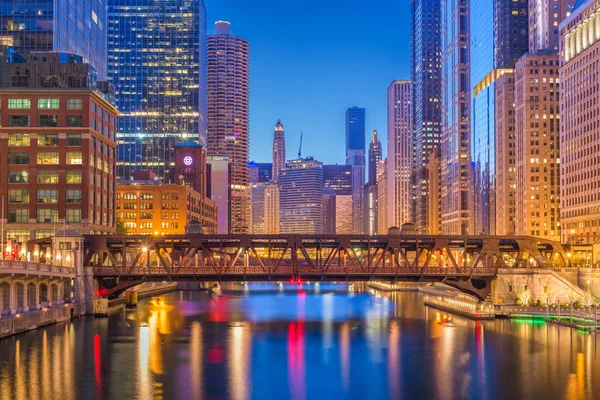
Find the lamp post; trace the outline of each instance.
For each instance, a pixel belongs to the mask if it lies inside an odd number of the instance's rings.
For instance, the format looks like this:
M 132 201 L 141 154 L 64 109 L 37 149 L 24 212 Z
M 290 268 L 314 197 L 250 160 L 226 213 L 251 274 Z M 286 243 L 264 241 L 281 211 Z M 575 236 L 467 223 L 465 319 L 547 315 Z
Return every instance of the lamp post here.
M 571 261 L 572 253 L 568 252 L 570 253 L 567 253 L 568 263 L 568 267 L 571 268 Z

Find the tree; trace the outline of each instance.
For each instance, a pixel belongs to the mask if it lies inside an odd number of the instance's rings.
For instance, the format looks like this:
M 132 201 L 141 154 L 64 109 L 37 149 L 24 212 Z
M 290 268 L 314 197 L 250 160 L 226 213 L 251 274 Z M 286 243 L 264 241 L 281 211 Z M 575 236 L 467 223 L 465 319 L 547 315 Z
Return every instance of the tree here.
M 121 220 L 119 216 L 117 216 L 116 223 L 116 234 L 120 235 L 124 235 L 127 234 L 127 227 L 126 227 L 124 222 Z

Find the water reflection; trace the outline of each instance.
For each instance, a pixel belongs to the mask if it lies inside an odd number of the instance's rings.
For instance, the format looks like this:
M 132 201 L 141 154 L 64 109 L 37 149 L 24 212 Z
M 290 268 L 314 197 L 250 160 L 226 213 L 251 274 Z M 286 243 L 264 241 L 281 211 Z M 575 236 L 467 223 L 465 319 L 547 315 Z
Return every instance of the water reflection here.
M 476 322 L 424 307 L 419 294 L 405 293 L 373 296 L 366 293 L 341 293 L 319 288 L 320 292 L 301 289 L 294 293 L 281 292 L 276 283 L 272 291 L 265 290 L 245 296 L 234 292 L 215 298 L 200 292 L 179 292 L 142 302 L 138 309 L 103 319 L 85 318 L 0 340 L 0 399 L 75 398 L 117 399 L 184 398 L 196 399 L 213 398 L 249 399 L 254 398 L 367 398 L 371 399 L 424 398 L 448 399 L 463 398 L 599 398 L 600 358 L 596 336 L 580 334 L 570 329 L 528 320 Z

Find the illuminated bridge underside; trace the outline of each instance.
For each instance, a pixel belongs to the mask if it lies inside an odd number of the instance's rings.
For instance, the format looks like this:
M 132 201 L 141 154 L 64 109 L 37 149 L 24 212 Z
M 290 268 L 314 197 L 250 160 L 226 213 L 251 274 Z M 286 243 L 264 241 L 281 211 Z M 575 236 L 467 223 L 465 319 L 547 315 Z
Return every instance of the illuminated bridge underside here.
M 86 236 L 86 253 L 84 265 L 93 267 L 94 275 L 115 294 L 140 281 L 154 280 L 243 281 L 278 281 L 290 279 L 344 281 L 386 280 L 391 281 L 442 281 L 482 297 L 489 291 L 489 281 L 495 277 L 498 268 L 533 266 L 538 267 L 565 266 L 565 252 L 559 243 L 528 237 L 487 237 L 417 236 L 341 236 L 319 235 L 307 236 L 291 235 L 189 235 L 164 237 L 140 236 Z

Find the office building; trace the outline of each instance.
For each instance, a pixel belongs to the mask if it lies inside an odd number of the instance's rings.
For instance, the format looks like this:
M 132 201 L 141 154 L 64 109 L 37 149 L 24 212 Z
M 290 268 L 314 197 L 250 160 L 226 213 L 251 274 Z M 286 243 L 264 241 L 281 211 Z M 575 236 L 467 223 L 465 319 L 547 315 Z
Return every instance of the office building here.
M 353 210 L 353 228 L 355 233 L 364 233 L 364 195 L 365 173 L 365 108 L 353 107 L 346 110 L 345 119 L 346 143 L 346 165 L 352 165 Z
M 523 56 L 517 63 L 515 73 L 516 145 L 516 234 L 534 236 L 558 241 L 560 237 L 559 208 L 560 203 L 559 188 L 560 173 L 559 140 L 559 80 L 558 75 L 559 57 L 552 49 Z
M 78 55 L 85 58 L 85 62 L 90 64 L 95 71 L 99 80 L 104 81 L 107 76 L 107 0 L 66 1 L 30 0 L 0 0 L 0 44 L 10 46 L 19 53 L 44 52 L 65 53 Z
M 369 166 L 368 179 L 367 183 L 370 185 L 375 185 L 377 182 L 377 169 L 380 162 L 382 158 L 382 149 L 380 140 L 378 138 L 378 134 L 375 129 L 372 134 L 372 138 L 369 144 Z
M 336 165 L 323 165 L 323 175 L 324 187 L 332 190 L 334 194 L 347 195 L 352 195 L 352 166 L 348 165 Z
M 386 223 L 390 226 L 400 227 L 405 223 L 413 221 L 410 211 L 411 171 L 411 84 L 408 80 L 394 80 L 388 88 L 387 111 L 388 134 L 387 141 L 387 175 L 386 202 L 387 210 Z
M 411 143 L 412 158 L 411 173 L 411 216 L 418 232 L 427 232 L 429 216 L 429 195 L 430 191 L 426 166 L 429 154 L 440 143 L 441 131 L 441 67 L 442 63 L 441 32 L 441 25 L 442 17 L 440 0 L 411 0 L 411 34 L 410 51 L 412 92 L 411 115 L 413 137 Z
M 427 167 L 428 179 L 430 183 L 430 200 L 428 204 L 428 211 L 429 217 L 427 231 L 430 235 L 438 235 L 442 233 L 441 210 L 441 203 L 442 203 L 440 186 L 441 176 L 441 166 L 442 162 L 441 157 L 441 152 L 439 147 L 435 147 L 429 154 Z
M 560 131 L 561 221 L 562 243 L 597 244 L 600 237 L 600 185 L 598 178 L 600 174 L 600 165 L 597 161 L 600 141 L 600 103 L 597 99 L 600 95 L 598 61 L 600 57 L 600 5 L 596 0 L 580 1 L 575 11 L 560 24 L 560 121 L 561 127 Z
M 470 15 L 470 36 L 471 132 L 471 169 L 470 230 L 473 234 L 484 235 L 496 235 L 497 223 L 503 224 L 506 222 L 497 220 L 496 209 L 497 191 L 501 183 L 497 176 L 498 167 L 496 163 L 498 151 L 495 130 L 497 121 L 495 112 L 496 102 L 496 83 L 504 74 L 512 72 L 518 59 L 528 51 L 528 5 L 526 0 L 482 0 L 477 3 L 477 11 Z
M 231 193 L 229 185 L 230 177 L 230 169 L 228 157 L 214 157 L 206 156 L 207 172 L 206 189 L 207 197 L 213 200 L 217 205 L 217 233 L 222 234 L 226 234 L 230 232 L 230 203 Z
M 559 24 L 572 13 L 576 2 L 575 0 L 529 0 L 529 52 L 534 53 L 541 50 L 552 50 L 552 52 L 558 54 L 559 50 Z
M 263 183 L 251 184 L 251 225 L 252 229 L 251 233 L 256 234 L 279 234 L 279 186 L 275 184 Z
M 273 148 L 272 165 L 272 179 L 274 182 L 278 182 L 279 171 L 285 168 L 286 159 L 285 138 L 285 134 L 284 127 L 279 119 L 274 130 Z
M 311 157 L 288 161 L 284 170 L 280 171 L 279 181 L 280 193 L 280 234 L 321 234 L 323 230 L 323 175 L 322 164 Z
M 442 22 L 441 27 L 441 51 L 442 57 L 441 100 L 442 125 L 440 142 L 441 148 L 441 173 L 440 186 L 441 208 L 441 225 L 443 234 L 459 234 L 464 235 L 469 233 L 469 199 L 470 191 L 469 177 L 470 129 L 469 42 L 469 0 L 463 0 L 453 1 L 449 0 L 441 0 L 441 7 Z
M 369 218 L 377 221 L 369 226 L 373 230 L 368 233 L 372 235 L 379 234 L 387 234 L 388 229 L 393 226 L 394 226 L 393 221 L 389 220 L 389 208 L 393 206 L 388 203 L 389 196 L 388 192 L 389 182 L 388 166 L 389 158 L 380 161 L 377 177 L 377 184 L 374 191 L 369 192 L 369 202 L 376 202 L 377 206 L 375 209 L 376 213 L 372 214 L 369 214 Z
M 206 11 L 202 0 L 147 0 L 142 3 L 136 0 L 108 0 L 108 77 L 115 87 L 117 96 L 117 106 L 120 112 L 118 138 L 118 176 L 122 179 L 131 179 L 134 170 L 152 170 L 158 179 L 168 182 L 174 161 L 174 144 L 187 140 L 199 140 L 201 145 L 205 145 L 206 117 L 206 60 L 203 55 L 206 50 Z
M 116 144 L 114 140 L 118 111 L 109 103 L 110 89 L 106 82 L 98 82 L 93 68 L 80 56 L 61 53 L 17 53 L 9 47 L 0 45 L 0 195 L 4 200 L 5 215 L 1 216 L 5 221 L 5 239 L 14 239 L 18 242 L 47 237 L 66 226 L 83 234 L 115 233 L 115 178 Z
M 208 37 L 207 51 L 208 75 L 207 83 L 208 87 L 207 148 L 209 156 L 229 157 L 231 176 L 230 228 L 231 233 L 245 233 L 249 232 L 250 209 L 248 191 L 249 183 L 248 158 L 249 150 L 248 146 L 249 140 L 249 42 L 243 38 L 231 35 L 229 22 L 218 21 L 215 26 L 215 34 Z

